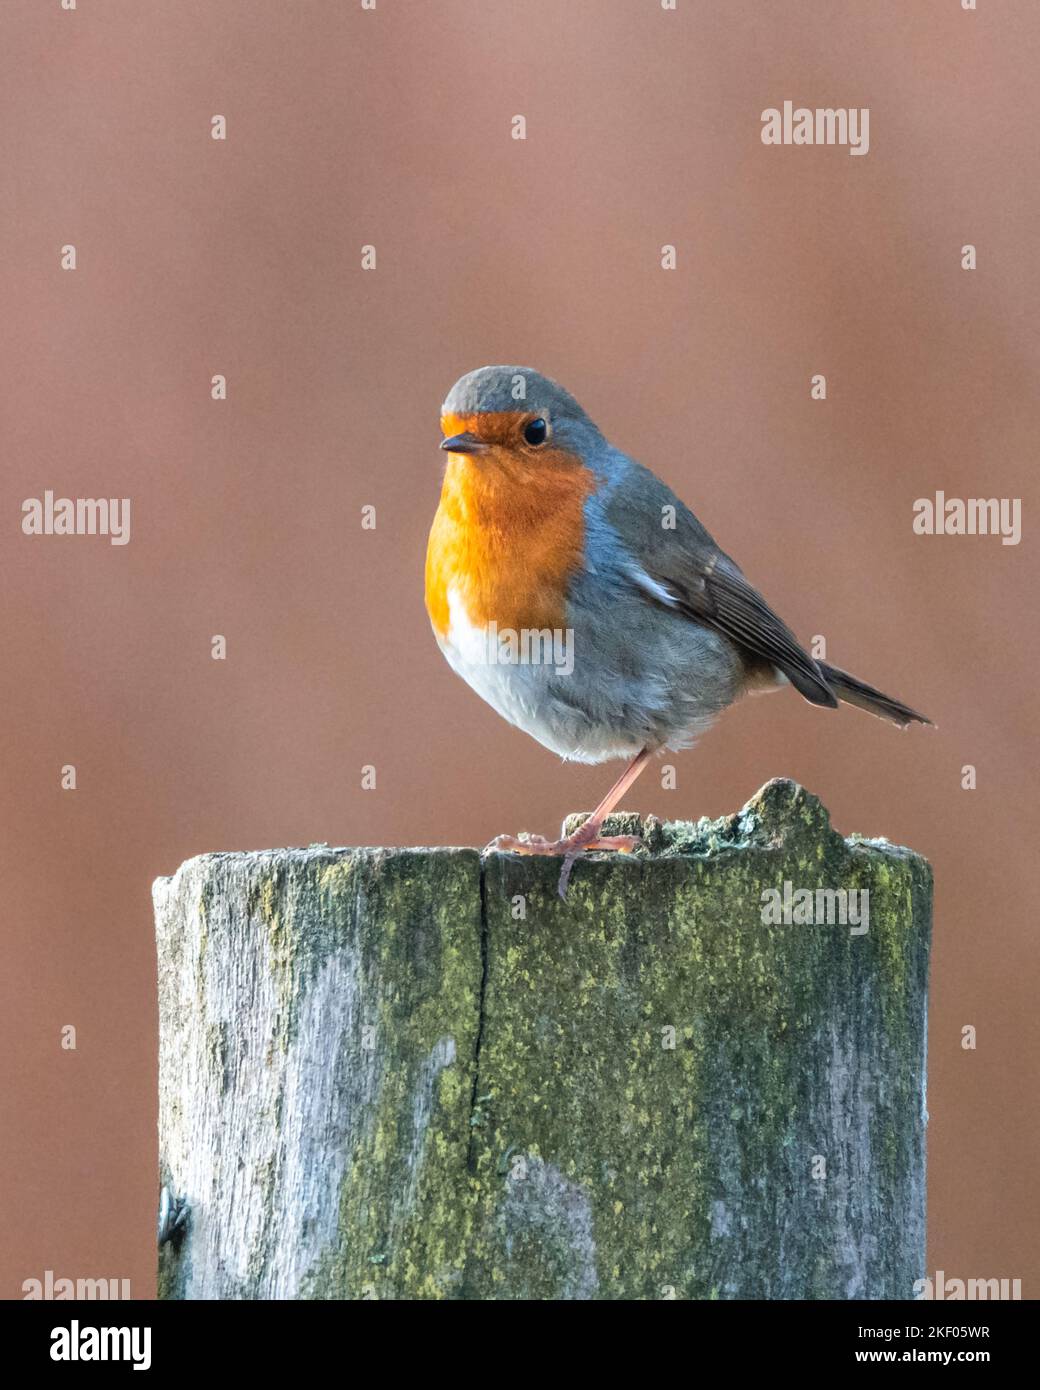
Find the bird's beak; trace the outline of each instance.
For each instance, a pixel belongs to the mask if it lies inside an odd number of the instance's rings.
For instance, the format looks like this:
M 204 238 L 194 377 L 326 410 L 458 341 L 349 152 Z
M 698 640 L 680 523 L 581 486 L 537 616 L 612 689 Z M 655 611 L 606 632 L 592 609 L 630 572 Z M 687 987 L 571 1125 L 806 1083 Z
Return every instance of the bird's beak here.
M 472 454 L 485 452 L 489 446 L 472 433 L 464 432 L 443 439 L 439 447 L 446 452 L 459 454 Z

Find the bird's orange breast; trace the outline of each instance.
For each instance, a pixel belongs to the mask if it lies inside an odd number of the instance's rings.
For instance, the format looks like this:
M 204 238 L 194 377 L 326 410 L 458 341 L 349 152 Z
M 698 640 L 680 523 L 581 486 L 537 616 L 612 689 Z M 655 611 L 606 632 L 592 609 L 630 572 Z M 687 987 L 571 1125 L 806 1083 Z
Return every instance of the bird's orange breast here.
M 594 476 L 578 457 L 562 449 L 546 448 L 530 459 L 494 444 L 486 454 L 449 456 L 439 505 L 430 534 L 426 562 L 426 605 L 436 633 L 446 637 L 450 623 L 449 592 L 454 590 L 470 623 L 482 628 L 494 620 L 499 629 L 535 629 L 564 627 L 567 581 L 582 567 L 585 535 L 584 503 L 594 485 Z M 442 421 L 446 435 L 477 428 L 475 418 L 456 417 Z M 488 433 L 488 417 L 479 417 L 481 433 Z

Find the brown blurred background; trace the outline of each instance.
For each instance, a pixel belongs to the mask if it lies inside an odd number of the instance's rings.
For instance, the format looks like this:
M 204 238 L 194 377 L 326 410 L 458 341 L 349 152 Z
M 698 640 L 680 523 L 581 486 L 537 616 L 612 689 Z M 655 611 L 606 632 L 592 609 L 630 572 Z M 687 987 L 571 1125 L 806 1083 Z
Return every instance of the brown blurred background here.
M 786 694 L 738 706 L 678 765 L 677 791 L 647 773 L 628 804 L 672 818 L 734 811 L 771 775 L 795 777 L 824 798 L 837 827 L 907 842 L 934 861 L 937 886 L 931 1015 L 929 1272 L 1023 1278 L 1026 1298 L 1040 1288 L 1037 1085 L 1035 540 L 1040 190 L 1035 103 L 1040 9 L 1025 3 L 881 0 L 680 0 L 674 13 L 649 0 L 389 0 L 170 0 L 5 0 L 0 27 L 2 261 L 2 840 L 3 916 L 0 1296 L 17 1297 L 29 1276 L 130 1277 L 137 1296 L 154 1292 L 156 1021 L 150 881 L 199 851 L 298 844 L 483 843 L 498 831 L 551 830 L 566 811 L 593 805 L 618 769 L 565 766 L 482 704 L 448 669 L 432 640 L 422 602 L 423 547 L 439 489 L 438 404 L 457 375 L 488 362 L 526 363 L 561 379 L 616 441 L 672 483 L 802 636 L 826 635 L 828 656 L 932 714 L 940 728 L 901 733 L 851 710 L 830 715 Z M 810 106 L 870 107 L 870 152 L 762 146 L 759 113 L 788 99 Z M 912 501 L 934 494 L 1024 498 L 1024 541 L 913 535 Z M 132 541 L 22 535 L 21 502 L 55 495 L 132 497 Z M 827 375 L 827 402 L 809 399 L 815 372 Z M 961 270 L 962 244 L 978 246 L 978 270 Z M 362 244 L 377 246 L 378 270 L 360 270 Z M 76 765 L 78 789 L 60 790 L 61 765 Z M 527 142 L 509 138 L 513 115 L 527 117 Z M 677 246 L 678 269 L 659 268 L 663 244 Z M 228 377 L 228 400 L 209 397 L 215 373 Z M 210 139 L 212 115 L 227 117 L 227 141 Z M 961 790 L 962 765 L 977 767 L 978 790 Z M 72 243 L 79 268 L 60 270 L 60 247 Z M 77 1051 L 60 1050 L 63 1025 L 78 1029 Z M 362 505 L 377 506 L 377 530 L 361 530 Z M 227 661 L 209 657 L 216 633 L 228 637 Z M 366 763 L 377 766 L 378 790 L 360 789 Z M 959 1045 L 967 1024 L 978 1028 L 977 1052 Z

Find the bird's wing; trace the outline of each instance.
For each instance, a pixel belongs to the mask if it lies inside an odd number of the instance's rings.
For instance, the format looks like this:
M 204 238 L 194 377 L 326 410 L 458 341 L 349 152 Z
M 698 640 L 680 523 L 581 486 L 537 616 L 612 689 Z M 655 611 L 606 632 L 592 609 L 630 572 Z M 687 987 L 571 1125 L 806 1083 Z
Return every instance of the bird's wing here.
M 778 668 L 809 702 L 834 708 L 839 703 L 819 667 L 788 628 L 684 504 L 660 480 L 637 464 L 612 486 L 603 501 L 603 514 L 644 574 L 631 576 L 651 599 L 680 612 L 692 620 L 715 628 L 748 652 Z

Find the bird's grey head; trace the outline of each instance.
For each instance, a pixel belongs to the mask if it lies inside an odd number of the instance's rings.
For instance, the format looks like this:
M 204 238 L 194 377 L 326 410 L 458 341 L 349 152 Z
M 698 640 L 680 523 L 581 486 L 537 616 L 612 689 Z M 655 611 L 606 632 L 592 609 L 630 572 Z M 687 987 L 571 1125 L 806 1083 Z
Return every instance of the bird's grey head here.
M 598 430 L 575 399 L 560 385 L 529 367 L 514 366 L 486 366 L 462 376 L 449 391 L 442 407 L 441 422 L 445 437 L 441 447 L 453 453 L 486 453 L 489 449 L 516 450 L 520 455 L 533 457 L 540 448 L 562 449 L 583 456 L 591 445 L 600 438 Z

